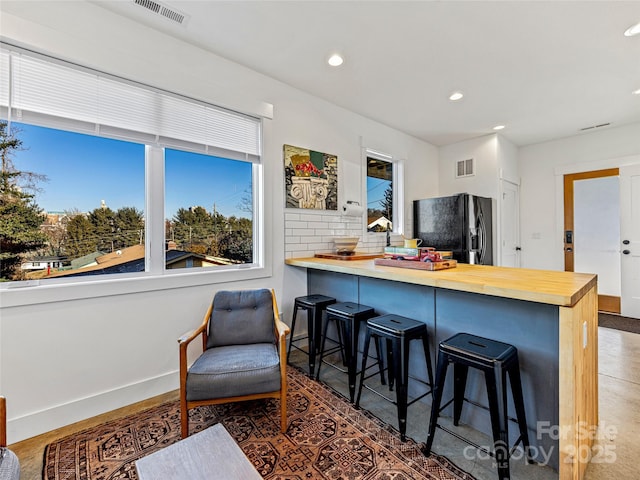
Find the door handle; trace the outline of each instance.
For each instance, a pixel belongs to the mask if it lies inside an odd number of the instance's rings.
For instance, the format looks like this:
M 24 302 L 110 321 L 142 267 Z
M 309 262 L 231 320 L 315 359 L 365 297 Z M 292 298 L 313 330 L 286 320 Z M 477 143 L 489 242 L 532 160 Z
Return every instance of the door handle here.
M 521 247 L 517 246 L 515 248 L 516 251 L 521 251 L 522 249 Z
M 572 252 L 574 250 L 570 247 L 568 247 L 564 249 L 566 250 L 564 251 L 568 252 Z
M 626 250 L 626 249 L 621 252 L 626 255 L 627 255 L 631 253 L 630 250 Z

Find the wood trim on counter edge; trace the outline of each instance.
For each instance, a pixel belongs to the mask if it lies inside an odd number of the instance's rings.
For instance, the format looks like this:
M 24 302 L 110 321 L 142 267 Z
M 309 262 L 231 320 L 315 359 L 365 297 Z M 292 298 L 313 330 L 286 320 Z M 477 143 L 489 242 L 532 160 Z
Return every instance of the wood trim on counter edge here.
M 593 435 L 599 422 L 598 399 L 598 329 L 597 296 L 596 288 L 592 288 L 574 307 L 559 307 L 559 361 L 560 379 L 571 379 L 571 381 L 561 381 L 559 387 L 559 423 L 561 427 L 559 442 L 559 478 L 565 480 L 579 480 L 583 478 L 592 453 L 595 440 Z

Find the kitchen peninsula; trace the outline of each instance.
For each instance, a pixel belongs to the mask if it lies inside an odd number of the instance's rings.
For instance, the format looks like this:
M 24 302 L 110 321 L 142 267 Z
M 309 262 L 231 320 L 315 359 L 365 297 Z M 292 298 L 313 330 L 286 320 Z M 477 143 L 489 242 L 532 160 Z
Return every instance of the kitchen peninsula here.
M 598 421 L 597 345 L 597 278 L 591 274 L 460 264 L 455 268 L 436 271 L 427 271 L 375 265 L 373 260 L 346 261 L 315 258 L 293 258 L 285 260 L 287 265 L 307 269 L 307 292 L 332 296 L 341 301 L 359 302 L 374 307 L 378 314 L 394 313 L 425 322 L 431 338 L 431 351 L 434 356 L 439 342 L 458 332 L 465 332 L 512 344 L 518 349 L 530 439 L 536 460 L 547 463 L 557 470 L 561 479 L 578 479 L 583 477 Z M 461 421 L 489 435 L 491 430 L 487 411 L 469 404 L 463 412 Z M 478 374 L 473 379 L 470 371 L 466 397 L 486 406 L 486 395 L 483 378 Z M 412 353 L 411 366 L 424 365 Z M 510 428 L 511 442 L 515 440 L 515 428 Z M 509 413 L 513 417 L 511 398 L 509 393 Z M 451 392 L 445 389 L 444 398 L 450 398 Z M 424 419 L 426 430 L 428 419 Z

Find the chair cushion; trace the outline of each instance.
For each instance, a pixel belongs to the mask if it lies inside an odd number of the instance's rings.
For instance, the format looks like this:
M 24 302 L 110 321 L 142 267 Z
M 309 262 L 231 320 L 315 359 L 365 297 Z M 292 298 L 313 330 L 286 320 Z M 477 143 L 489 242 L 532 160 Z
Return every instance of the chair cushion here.
M 220 291 L 215 294 L 213 302 L 214 307 L 211 315 L 207 348 L 228 345 L 263 343 L 275 343 L 274 326 L 274 318 L 272 294 L 270 290 L 261 289 L 258 290 Z
M 275 344 L 265 343 L 248 345 L 236 345 L 211 348 L 205 351 L 194 363 L 188 371 L 186 386 L 186 395 L 188 401 L 223 398 L 253 394 L 272 392 L 280 390 L 280 370 L 279 357 Z
M 20 474 L 20 468 L 19 461 L 15 453 L 10 450 L 6 448 L 0 448 L 0 480 L 19 480 Z

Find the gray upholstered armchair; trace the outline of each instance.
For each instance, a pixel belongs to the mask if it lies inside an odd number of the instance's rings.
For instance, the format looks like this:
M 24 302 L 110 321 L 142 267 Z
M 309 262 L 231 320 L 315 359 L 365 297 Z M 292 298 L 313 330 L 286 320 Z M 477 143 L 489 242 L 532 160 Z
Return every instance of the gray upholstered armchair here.
M 19 480 L 20 474 L 20 467 L 18 459 L 14 452 L 6 448 L 7 444 L 6 431 L 6 401 L 4 397 L 0 396 L 0 480 Z
M 280 398 L 281 428 L 283 433 L 287 430 L 286 409 L 287 382 L 286 377 L 286 337 L 290 328 L 280 320 L 274 290 L 261 289 L 257 290 L 221 291 L 216 293 L 200 327 L 178 339 L 180 356 L 180 391 L 181 431 L 183 439 L 188 436 L 188 410 L 198 406 L 266 398 Z M 203 352 L 189 368 L 187 364 L 187 346 L 198 336 L 202 337 Z

